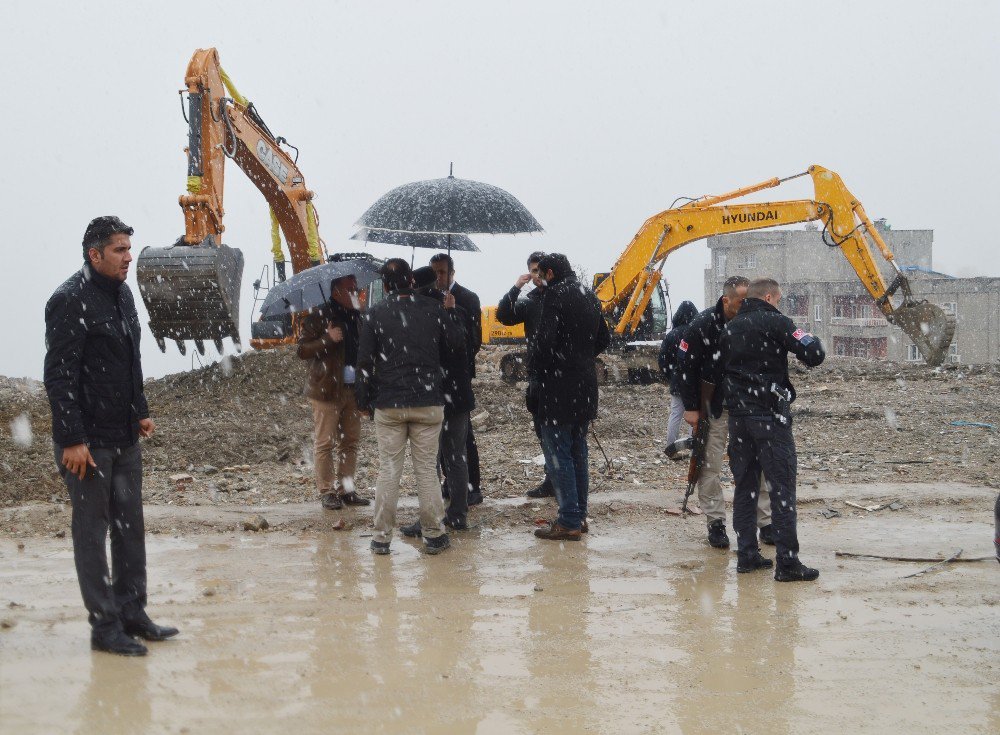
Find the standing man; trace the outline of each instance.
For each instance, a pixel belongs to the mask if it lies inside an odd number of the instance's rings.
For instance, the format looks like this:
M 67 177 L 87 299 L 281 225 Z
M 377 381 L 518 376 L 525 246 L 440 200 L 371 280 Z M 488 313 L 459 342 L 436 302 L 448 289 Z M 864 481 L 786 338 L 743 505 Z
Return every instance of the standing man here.
M 587 433 L 590 422 L 597 416 L 598 388 L 595 358 L 609 346 L 609 332 L 596 295 L 579 282 L 564 254 L 549 254 L 542 258 L 538 268 L 547 281 L 539 323 L 529 356 L 529 373 L 532 377 L 527 394 L 528 408 L 537 419 L 548 474 L 552 479 L 559 509 L 557 518 L 548 528 L 535 530 L 536 537 L 548 540 L 579 540 L 588 529 L 586 521 L 589 485 Z
M 799 328 L 777 308 L 781 298 L 780 285 L 772 279 L 758 279 L 750 284 L 745 301 L 736 317 L 726 324 L 721 342 L 725 370 L 726 404 L 729 412 L 730 444 L 730 463 L 734 479 L 734 522 L 738 543 L 738 573 L 772 567 L 772 561 L 760 555 L 754 521 L 762 470 L 769 480 L 776 558 L 775 579 L 782 582 L 815 580 L 820 572 L 802 564 L 798 557 L 799 547 L 796 526 L 796 453 L 792 431 L 790 408 L 796 393 L 789 379 L 787 356 L 790 351 L 809 368 L 823 363 L 825 355 L 819 339 Z
M 659 367 L 662 375 L 668 386 L 670 399 L 665 451 L 670 459 L 678 461 L 682 457 L 673 446 L 678 437 L 684 411 L 684 406 L 680 394 L 678 370 L 678 355 L 685 354 L 678 349 L 688 325 L 698 314 L 697 308 L 691 301 L 683 301 L 672 316 L 672 328 L 663 338 L 659 355 Z
M 44 382 L 51 409 L 55 458 L 71 498 L 74 557 L 80 588 L 91 626 L 91 649 L 132 656 L 146 655 L 148 649 L 131 636 L 157 642 L 175 636 L 179 630 L 154 624 L 146 613 L 146 567 L 142 497 L 142 458 L 138 438 L 152 436 L 155 430 L 144 394 L 139 345 L 140 327 L 131 291 L 125 282 L 132 257 L 130 253 L 132 229 L 115 216 L 102 216 L 90 221 L 83 238 L 84 266 L 55 291 L 45 306 L 46 342 Z M 110 529 L 112 564 L 109 574 L 105 545 Z
M 438 253 L 431 257 L 430 264 L 437 276 L 436 285 L 439 290 L 454 297 L 456 305 L 465 311 L 468 321 L 466 326 L 471 338 L 472 349 L 470 353 L 470 374 L 473 379 L 476 375 L 475 359 L 482 345 L 481 307 L 478 295 L 456 282 L 453 258 L 447 253 Z M 467 450 L 470 490 L 468 500 L 469 507 L 483 502 L 478 448 L 472 427 L 470 423 L 467 439 Z
M 499 301 L 496 311 L 496 320 L 506 326 L 524 325 L 526 348 L 529 353 L 539 322 L 544 291 L 545 281 L 539 270 L 539 263 L 546 254 L 536 251 L 528 257 L 527 264 L 529 272 L 518 277 L 514 285 Z M 527 491 L 526 496 L 533 498 L 554 497 L 554 491 L 550 477 L 547 472 L 540 486 Z M 530 281 L 535 287 L 522 297 L 521 290 Z M 536 434 L 540 438 L 538 418 L 533 415 L 533 423 Z
M 379 474 L 376 486 L 373 553 L 388 554 L 394 526 L 406 447 L 409 442 L 420 507 L 419 517 L 426 554 L 438 554 L 450 546 L 449 538 L 442 528 L 443 502 L 435 473 L 445 399 L 442 392 L 442 353 L 462 349 L 461 334 L 452 329 L 437 301 L 414 293 L 411 269 L 404 259 L 393 258 L 382 267 L 382 281 L 387 298 L 364 315 L 358 354 L 357 406 L 373 415 L 379 452 Z
M 725 503 L 720 476 L 729 436 L 729 415 L 725 408 L 724 370 L 720 342 L 724 325 L 736 316 L 746 297 L 749 280 L 741 276 L 732 276 L 725 281 L 722 294 L 715 306 L 702 312 L 690 324 L 678 349 L 677 382 L 684 408 L 684 418 L 694 429 L 707 412 L 709 427 L 704 460 L 698 480 L 699 503 L 708 523 L 708 543 L 715 548 L 729 548 L 730 542 L 726 529 Z M 770 499 L 766 483 L 762 476 L 756 514 L 757 526 L 760 530 L 760 542 L 774 545 L 771 524 Z M 702 401 L 702 387 L 706 384 L 711 393 L 711 402 L 706 408 Z
M 323 509 L 340 510 L 344 505 L 365 506 L 371 502 L 356 492 L 354 481 L 361 430 L 361 417 L 355 403 L 354 388 L 358 351 L 360 318 L 356 276 L 351 275 L 333 281 L 330 288 L 331 298 L 325 308 L 310 312 L 304 319 L 297 349 L 298 358 L 310 361 L 304 393 L 311 400 L 314 422 L 314 456 L 315 480 Z M 334 469 L 334 449 L 337 453 L 336 473 Z

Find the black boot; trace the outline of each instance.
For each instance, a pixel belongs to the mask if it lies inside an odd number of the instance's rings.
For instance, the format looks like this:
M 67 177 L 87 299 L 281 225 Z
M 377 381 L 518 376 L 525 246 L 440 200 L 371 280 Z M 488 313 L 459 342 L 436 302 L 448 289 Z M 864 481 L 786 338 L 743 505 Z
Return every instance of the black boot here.
M 762 556 L 758 550 L 749 554 L 738 553 L 737 573 L 745 573 L 773 567 L 773 561 Z
M 793 561 L 786 564 L 780 564 L 776 567 L 775 571 L 774 580 L 781 582 L 812 581 L 817 579 L 819 575 L 819 570 L 805 566 L 797 558 Z
M 402 535 L 409 538 L 418 538 L 422 536 L 422 527 L 420 521 L 418 520 L 410 524 L 402 526 L 399 529 Z
M 162 641 L 178 635 L 179 631 L 177 628 L 157 625 L 149 618 L 145 611 L 141 611 L 135 618 L 122 620 L 125 633 L 131 636 L 137 636 L 149 641 Z
M 717 519 L 708 524 L 708 541 L 711 546 L 717 548 L 729 548 L 730 541 L 726 531 L 725 521 L 721 519 Z
M 275 275 L 278 283 L 284 282 L 286 279 L 285 262 L 274 261 Z
M 770 524 L 764 526 L 759 529 L 759 538 L 760 542 L 767 545 L 774 546 L 775 544 L 773 533 L 772 525 Z
M 483 503 L 483 496 L 481 490 L 473 489 L 469 491 L 467 504 L 471 507 L 472 506 L 478 505 Z
M 526 492 L 526 496 L 530 498 L 538 498 L 555 497 L 554 489 L 550 479 L 547 476 L 542 483 L 536 487 Z
M 147 654 L 148 650 L 145 646 L 127 635 L 122 630 L 115 629 L 98 633 L 94 631 L 91 636 L 91 649 L 126 656 L 143 656 Z

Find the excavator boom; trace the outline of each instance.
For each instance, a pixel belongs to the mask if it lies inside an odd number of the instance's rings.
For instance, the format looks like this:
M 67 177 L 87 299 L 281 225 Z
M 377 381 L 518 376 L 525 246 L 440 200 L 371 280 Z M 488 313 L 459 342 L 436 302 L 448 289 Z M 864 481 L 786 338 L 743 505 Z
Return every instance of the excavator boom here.
M 607 313 L 624 307 L 612 330 L 620 336 L 634 332 L 661 277 L 664 262 L 671 252 L 691 242 L 714 235 L 727 234 L 818 220 L 824 223 L 824 237 L 829 245 L 839 247 L 866 289 L 889 322 L 903 330 L 919 348 L 928 364 L 938 365 L 945 359 L 954 331 L 954 322 L 936 305 L 914 299 L 908 281 L 896 263 L 893 254 L 869 219 L 860 203 L 845 186 L 837 174 L 820 166 L 811 166 L 808 171 L 790 178 L 806 175 L 812 176 L 816 199 L 740 204 L 728 203 L 750 193 L 777 186 L 788 180 L 775 178 L 721 195 L 702 198 L 657 214 L 647 220 L 621 255 L 610 273 L 595 290 Z M 875 261 L 868 238 L 873 242 L 882 256 L 893 267 L 894 279 L 887 285 Z M 894 304 L 893 298 L 898 292 L 902 297 Z
M 284 233 L 295 273 L 325 260 L 313 198 L 295 161 L 279 146 L 285 139 L 273 135 L 250 102 L 239 93 L 220 65 L 216 49 L 197 49 L 188 66 L 181 94 L 187 93 L 188 155 L 187 193 L 178 198 L 184 216 L 185 234 L 169 247 L 143 249 L 137 261 L 137 280 L 150 317 L 150 328 L 161 350 L 165 350 L 165 339 L 175 339 L 183 355 L 185 340 L 191 339 L 202 354 L 205 340 L 212 340 L 221 352 L 223 338 L 230 337 L 239 350 L 239 297 L 243 266 L 243 253 L 223 243 L 223 196 L 226 158 L 232 158 L 268 201 L 275 227 Z M 275 245 L 277 262 L 283 266 L 279 239 Z

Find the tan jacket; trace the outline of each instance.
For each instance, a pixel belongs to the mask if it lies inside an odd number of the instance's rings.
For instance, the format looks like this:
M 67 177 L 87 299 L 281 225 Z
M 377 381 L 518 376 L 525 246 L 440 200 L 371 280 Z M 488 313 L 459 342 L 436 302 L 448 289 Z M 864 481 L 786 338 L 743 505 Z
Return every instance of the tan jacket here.
M 347 391 L 353 394 L 353 386 L 348 386 L 343 383 L 345 345 L 343 341 L 335 344 L 326 333 L 328 319 L 321 313 L 309 313 L 303 322 L 297 349 L 298 357 L 309 362 L 306 382 L 303 393 L 309 398 L 322 401 L 338 401 L 342 399 L 342 392 Z M 344 325 L 332 322 L 336 326 L 344 327 Z

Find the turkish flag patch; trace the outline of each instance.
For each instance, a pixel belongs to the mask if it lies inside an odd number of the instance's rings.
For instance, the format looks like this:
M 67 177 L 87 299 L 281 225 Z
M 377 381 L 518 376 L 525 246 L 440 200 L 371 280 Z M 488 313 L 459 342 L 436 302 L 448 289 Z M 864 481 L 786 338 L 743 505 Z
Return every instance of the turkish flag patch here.
M 794 339 L 799 340 L 806 334 L 801 328 L 798 328 L 792 335 Z
M 679 344 L 679 349 L 683 352 L 687 352 L 689 348 L 689 346 L 686 340 L 682 339 Z

